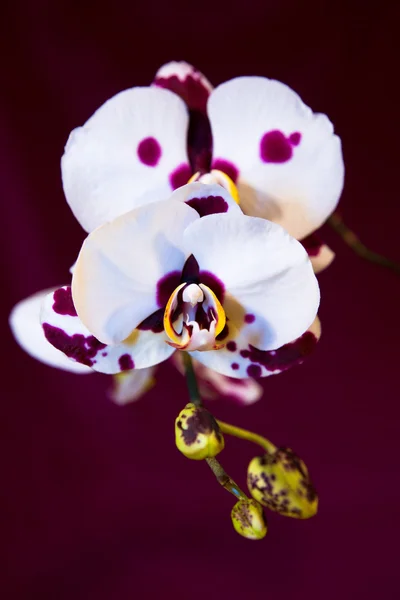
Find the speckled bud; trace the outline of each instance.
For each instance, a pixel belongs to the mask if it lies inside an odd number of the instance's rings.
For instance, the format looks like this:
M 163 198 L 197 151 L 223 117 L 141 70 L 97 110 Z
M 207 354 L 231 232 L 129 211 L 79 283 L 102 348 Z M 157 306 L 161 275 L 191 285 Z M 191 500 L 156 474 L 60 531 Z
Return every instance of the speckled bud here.
M 264 538 L 267 532 L 267 525 L 263 510 L 260 504 L 254 500 L 250 499 L 245 500 L 241 498 L 235 505 L 232 510 L 231 515 L 232 520 L 235 530 L 242 536 L 248 539 L 260 539 Z
M 180 413 L 175 422 L 175 436 L 177 448 L 187 457 L 196 460 L 200 460 L 213 457 L 224 449 L 224 439 L 217 423 L 211 413 L 204 408 L 195 406 L 193 403 L 189 403 Z
M 248 468 L 248 487 L 253 497 L 264 506 L 283 515 L 301 519 L 306 519 L 315 515 L 318 507 L 318 497 L 309 477 L 307 468 L 303 461 L 288 448 L 279 448 L 274 452 L 252 460 Z

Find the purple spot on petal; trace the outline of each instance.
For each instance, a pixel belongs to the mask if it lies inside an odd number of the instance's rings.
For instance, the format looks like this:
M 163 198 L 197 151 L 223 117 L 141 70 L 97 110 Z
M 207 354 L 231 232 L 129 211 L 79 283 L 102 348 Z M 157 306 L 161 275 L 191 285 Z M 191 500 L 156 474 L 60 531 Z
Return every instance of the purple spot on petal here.
M 308 256 L 316 256 L 319 254 L 324 243 L 321 239 L 317 234 L 313 233 L 306 237 L 301 240 L 301 243 L 307 252 Z
M 164 276 L 157 282 L 156 297 L 157 304 L 161 307 L 165 307 L 171 295 L 181 282 L 181 275 L 180 271 L 171 271 Z
M 174 190 L 187 184 L 192 175 L 192 171 L 190 165 L 184 163 L 179 166 L 170 174 L 169 178 L 171 186 Z
M 295 146 L 299 145 L 302 136 L 300 132 L 295 132 L 291 134 L 290 133 L 289 139 L 290 143 Z
M 254 322 L 255 320 L 255 315 L 253 314 L 246 314 L 244 318 L 245 322 L 248 324 L 250 324 Z
M 231 162 L 221 158 L 213 159 L 212 165 L 212 169 L 219 170 L 223 172 L 236 184 L 239 176 L 239 171 L 237 167 Z
M 239 364 L 237 363 L 233 363 L 232 362 L 231 367 L 234 370 L 238 370 L 239 368 Z
M 106 352 L 102 352 L 102 356 L 105 357 L 109 354 Z
M 107 346 L 102 343 L 93 336 L 85 336 L 81 334 L 74 334 L 70 336 L 64 331 L 47 323 L 43 323 L 43 328 L 46 339 L 56 348 L 64 353 L 67 357 L 71 358 L 80 363 L 90 367 L 94 364 L 93 360 L 99 351 Z
M 141 141 L 138 145 L 137 150 L 137 154 L 141 162 L 148 166 L 155 167 L 158 163 L 161 157 L 162 152 L 161 147 L 159 143 L 155 138 L 151 137 L 147 137 Z
M 134 362 L 129 354 L 123 354 L 119 359 L 119 364 L 121 371 L 125 371 L 130 370 L 134 368 Z
M 295 365 L 300 363 L 314 350 L 318 340 L 316 336 L 308 330 L 300 337 L 294 341 L 283 346 L 273 351 L 263 351 L 258 349 L 251 345 L 249 345 L 250 352 L 249 353 L 250 360 L 263 366 L 270 371 L 283 371 Z
M 71 286 L 66 288 L 61 288 L 55 291 L 53 295 L 54 303 L 52 308 L 55 313 L 62 315 L 77 316 L 76 310 L 73 303 L 71 291 Z
M 231 352 L 235 352 L 237 348 L 236 342 L 232 341 L 229 341 L 226 345 L 226 349 Z
M 240 354 L 243 358 L 249 358 L 250 354 L 250 351 L 248 350 L 242 350 L 241 349 Z
M 257 378 L 261 377 L 262 373 L 262 370 L 260 366 L 255 364 L 252 364 L 247 367 L 247 373 L 249 377 Z
M 137 327 L 138 330 L 145 331 L 151 331 L 154 333 L 160 333 L 164 331 L 164 323 L 163 321 L 165 309 L 163 307 L 153 313 L 148 317 L 141 322 Z
M 226 213 L 229 207 L 227 203 L 222 196 L 207 196 L 209 197 L 197 198 L 193 198 L 186 201 L 186 204 L 190 206 L 202 217 L 213 214 L 222 213 Z
M 221 304 L 223 302 L 225 291 L 225 287 L 221 280 L 218 279 L 213 273 L 206 271 L 200 271 L 199 276 L 200 283 L 202 283 L 211 289 L 217 297 Z
M 289 141 L 281 131 L 277 130 L 273 130 L 264 134 L 260 143 L 260 156 L 263 161 L 269 163 L 284 163 L 291 159 L 293 152 L 292 147 Z

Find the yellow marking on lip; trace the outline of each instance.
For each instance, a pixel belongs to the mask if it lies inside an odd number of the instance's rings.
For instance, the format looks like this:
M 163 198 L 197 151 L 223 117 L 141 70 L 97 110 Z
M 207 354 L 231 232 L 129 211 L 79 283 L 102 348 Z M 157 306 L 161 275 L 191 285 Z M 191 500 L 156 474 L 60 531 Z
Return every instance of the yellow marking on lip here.
M 171 295 L 167 303 L 164 313 L 163 321 L 164 325 L 164 329 L 169 338 L 178 345 L 180 345 L 181 339 L 181 335 L 177 335 L 173 327 L 170 319 L 172 312 L 172 306 L 177 297 L 178 293 L 183 287 L 187 285 L 186 283 L 182 283 L 177 287 Z
M 224 181 L 226 185 L 224 186 L 238 205 L 240 204 L 240 200 L 238 191 L 237 187 L 232 180 L 228 175 L 221 171 L 215 169 L 211 171 L 211 174 L 214 174 L 224 180 Z

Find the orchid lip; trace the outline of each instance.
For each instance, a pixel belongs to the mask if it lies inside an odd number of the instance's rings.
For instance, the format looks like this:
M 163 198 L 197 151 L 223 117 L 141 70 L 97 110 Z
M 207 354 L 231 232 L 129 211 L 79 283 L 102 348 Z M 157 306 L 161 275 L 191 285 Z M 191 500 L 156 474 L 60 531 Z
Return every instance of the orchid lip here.
M 171 295 L 167 303 L 164 314 L 164 328 L 169 339 L 167 343 L 177 349 L 189 351 L 200 351 L 220 349 L 223 345 L 216 343 L 216 338 L 224 328 L 226 321 L 225 311 L 213 291 L 207 286 L 201 283 L 183 283 L 178 286 Z
M 229 192 L 233 199 L 237 204 L 240 204 L 240 199 L 238 189 L 236 185 L 228 175 L 222 171 L 216 169 L 212 169 L 209 173 L 201 173 L 200 171 L 196 173 L 189 179 L 188 183 L 199 182 L 205 184 L 217 184 L 221 186 Z

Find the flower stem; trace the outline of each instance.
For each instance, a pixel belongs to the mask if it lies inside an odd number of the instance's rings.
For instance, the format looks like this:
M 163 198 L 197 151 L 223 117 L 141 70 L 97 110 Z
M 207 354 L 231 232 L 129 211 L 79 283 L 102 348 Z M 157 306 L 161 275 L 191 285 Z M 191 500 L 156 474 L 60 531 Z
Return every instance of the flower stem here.
M 197 406 L 202 406 L 202 402 L 198 387 L 197 382 L 196 376 L 194 370 L 191 356 L 187 352 L 183 352 L 183 361 L 184 365 L 187 384 L 190 398 L 191 402 Z
M 215 458 L 207 458 L 206 461 L 210 468 L 214 474 L 217 480 L 224 488 L 235 496 L 235 498 L 240 499 L 240 498 L 247 499 L 247 497 L 237 485 L 229 476 L 225 471 L 219 461 Z
M 221 421 L 217 420 L 219 427 L 222 432 L 232 436 L 247 440 L 254 443 L 259 445 L 268 453 L 274 453 L 277 447 L 268 440 L 260 435 L 254 433 L 242 428 L 237 427 Z
M 217 480 L 223 487 L 237 498 L 242 498 L 247 499 L 247 497 L 225 471 L 217 459 L 215 457 L 211 458 L 206 458 L 207 463 L 214 474 Z M 202 407 L 202 402 L 199 391 L 191 357 L 188 353 L 184 352 L 183 355 L 183 359 L 189 394 L 191 402 L 197 406 Z
M 362 258 L 373 263 L 389 269 L 400 275 L 400 264 L 397 263 L 383 256 L 368 249 L 359 239 L 354 232 L 347 227 L 343 221 L 341 216 L 335 211 L 328 220 L 328 222 L 331 226 L 347 245 L 357 254 Z

